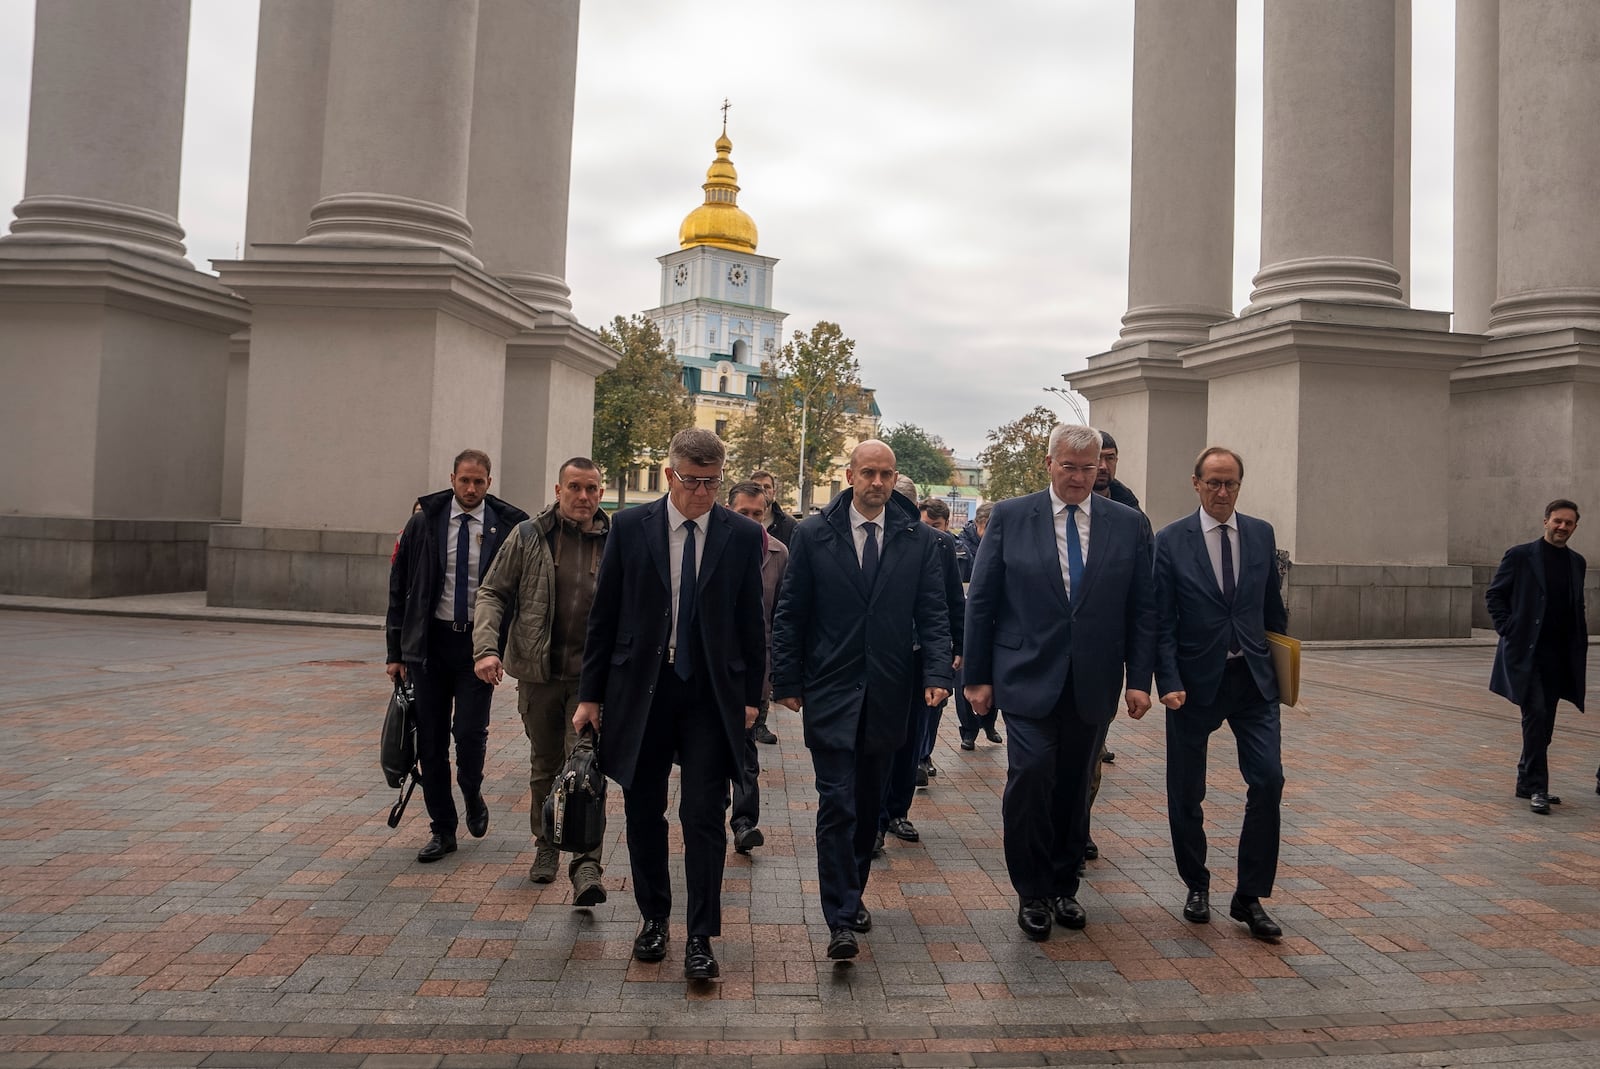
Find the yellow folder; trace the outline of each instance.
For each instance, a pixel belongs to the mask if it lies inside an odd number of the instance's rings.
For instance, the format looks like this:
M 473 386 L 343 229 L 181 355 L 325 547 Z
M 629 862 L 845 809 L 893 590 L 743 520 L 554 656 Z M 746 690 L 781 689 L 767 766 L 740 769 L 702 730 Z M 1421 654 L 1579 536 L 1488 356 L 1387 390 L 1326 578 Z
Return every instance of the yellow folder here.
M 1301 657 L 1301 644 L 1299 640 L 1279 633 L 1267 632 L 1267 639 L 1278 683 L 1281 705 L 1296 706 L 1299 698 Z

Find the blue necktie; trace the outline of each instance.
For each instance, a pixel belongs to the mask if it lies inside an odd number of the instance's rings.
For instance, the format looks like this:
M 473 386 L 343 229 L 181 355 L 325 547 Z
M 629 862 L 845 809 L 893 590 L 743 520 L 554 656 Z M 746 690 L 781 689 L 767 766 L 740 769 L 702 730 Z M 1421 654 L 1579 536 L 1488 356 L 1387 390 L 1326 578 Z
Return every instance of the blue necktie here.
M 693 624 L 695 612 L 697 579 L 695 558 L 696 544 L 696 523 L 692 519 L 684 523 L 685 541 L 680 573 L 679 599 L 676 630 L 675 671 L 681 680 L 687 681 L 691 678 L 693 670 Z
M 1068 504 L 1067 508 L 1068 514 L 1067 546 L 1069 583 L 1069 601 L 1074 601 L 1079 597 L 1084 569 L 1084 565 L 1077 516 L 1080 506 Z
M 469 622 L 470 616 L 468 596 L 470 545 L 469 514 L 462 512 L 456 547 L 454 598 L 454 620 L 456 624 L 463 625 Z
M 866 522 L 862 526 L 866 536 L 861 559 L 861 568 L 864 582 L 869 592 L 872 588 L 879 562 L 879 549 L 876 536 L 876 522 Z

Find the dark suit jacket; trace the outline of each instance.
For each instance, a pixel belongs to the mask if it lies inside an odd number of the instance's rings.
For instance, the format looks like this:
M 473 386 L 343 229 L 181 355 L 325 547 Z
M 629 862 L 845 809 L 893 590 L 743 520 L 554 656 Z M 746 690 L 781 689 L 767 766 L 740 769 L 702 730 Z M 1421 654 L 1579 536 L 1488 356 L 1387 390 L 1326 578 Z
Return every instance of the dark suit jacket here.
M 386 625 L 386 657 L 388 662 L 423 663 L 427 658 L 427 626 L 443 589 L 450 533 L 450 513 L 455 491 L 449 489 L 418 497 L 414 511 L 400 534 L 392 557 Z M 479 579 L 486 575 L 499 549 L 516 525 L 529 518 L 525 512 L 494 496 L 486 494 L 479 557 Z M 510 616 L 509 612 L 502 624 L 501 642 L 503 647 Z
M 669 646 L 672 618 L 666 497 L 649 504 L 615 513 L 606 543 L 589 618 L 578 699 L 603 703 L 600 757 L 604 772 L 627 790 L 630 786 L 658 678 Z M 719 717 L 732 760 L 743 750 L 745 706 L 759 706 L 766 663 L 760 566 L 765 554 L 760 525 L 717 504 L 703 518 L 706 541 L 697 575 L 697 614 L 699 647 L 707 676 L 702 687 Z
M 1486 604 L 1496 630 L 1500 636 L 1491 675 L 1490 690 L 1521 705 L 1535 669 L 1535 652 L 1545 612 L 1546 592 L 1543 556 L 1539 540 L 1512 547 L 1506 552 L 1486 593 Z M 1585 558 L 1570 550 L 1572 569 L 1570 580 L 1575 613 L 1568 652 L 1568 688 L 1555 697 L 1569 701 L 1582 711 L 1584 705 L 1587 632 L 1583 587 L 1586 571 Z
M 1215 698 L 1222 680 L 1229 647 L 1235 636 L 1263 699 L 1277 701 L 1279 692 L 1265 632 L 1285 633 L 1288 618 L 1282 598 L 1273 527 L 1267 522 L 1235 512 L 1232 520 L 1238 538 L 1235 595 L 1231 604 L 1223 597 L 1210 560 L 1197 511 L 1164 527 L 1155 538 L 1155 582 L 1158 618 L 1156 677 L 1157 695 L 1183 690 L 1188 704 L 1209 705 Z
M 1140 512 L 1098 496 L 1091 503 L 1090 542 L 1081 589 L 1069 604 L 1061 576 L 1050 494 L 1047 490 L 997 503 L 986 528 L 968 592 L 963 670 L 965 685 L 993 684 L 995 705 L 1009 717 L 1044 718 L 1057 707 L 1070 673 L 1078 716 L 1091 723 L 1107 723 L 1115 717 L 1125 675 L 1128 689 L 1148 691 L 1154 658 L 1155 626 L 1150 547 Z
M 952 653 L 944 577 L 936 531 L 921 523 L 915 504 L 895 493 L 883 512 L 879 569 L 871 591 L 864 584 L 848 516 L 853 492 L 846 489 L 822 513 L 799 523 L 790 545 L 790 560 L 774 619 L 772 691 L 775 698 L 802 697 L 805 743 L 809 748 L 855 749 L 860 716 L 868 717 L 863 748 L 870 753 L 892 752 L 905 740 L 912 696 L 920 703 L 923 687 L 952 687 Z M 921 667 L 913 648 L 913 630 L 923 649 Z

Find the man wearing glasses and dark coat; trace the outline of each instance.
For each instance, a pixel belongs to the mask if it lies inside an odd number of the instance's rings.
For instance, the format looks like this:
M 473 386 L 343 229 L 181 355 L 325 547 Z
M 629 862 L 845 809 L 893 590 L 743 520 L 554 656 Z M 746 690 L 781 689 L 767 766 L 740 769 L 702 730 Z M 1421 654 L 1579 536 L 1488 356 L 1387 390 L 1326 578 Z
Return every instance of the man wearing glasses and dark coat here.
M 667 950 L 671 895 L 667 818 L 668 783 L 675 754 L 681 765 L 679 811 L 688 902 L 685 977 L 705 981 L 720 973 L 710 940 L 720 934 L 720 898 L 725 852 L 724 807 L 748 729 L 754 722 L 762 696 L 766 657 L 761 568 L 764 552 L 761 526 L 716 503 L 725 459 L 725 444 L 710 430 L 679 431 L 669 446 L 667 497 L 616 514 L 604 551 L 590 615 L 574 727 L 599 730 L 601 768 L 622 787 L 633 889 L 643 922 L 632 951 L 639 962 L 661 961 Z

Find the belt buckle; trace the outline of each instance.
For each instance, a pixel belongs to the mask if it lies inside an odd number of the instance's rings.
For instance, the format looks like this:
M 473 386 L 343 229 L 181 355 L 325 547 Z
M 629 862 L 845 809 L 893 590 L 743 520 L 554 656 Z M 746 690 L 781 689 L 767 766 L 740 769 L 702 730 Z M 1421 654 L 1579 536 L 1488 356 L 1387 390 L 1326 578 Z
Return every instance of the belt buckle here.
M 666 663 L 670 665 L 675 663 L 675 653 L 676 655 L 675 647 L 669 647 L 666 656 Z
M 451 632 L 462 633 L 471 632 L 473 625 L 471 620 L 464 622 L 450 621 L 449 625 Z

